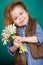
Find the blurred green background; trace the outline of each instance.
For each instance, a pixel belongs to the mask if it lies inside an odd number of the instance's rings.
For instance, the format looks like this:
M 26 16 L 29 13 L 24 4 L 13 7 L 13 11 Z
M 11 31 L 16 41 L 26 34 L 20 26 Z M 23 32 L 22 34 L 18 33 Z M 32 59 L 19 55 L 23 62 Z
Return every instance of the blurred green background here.
M 43 30 L 43 0 L 20 0 L 24 2 L 31 15 L 36 18 L 37 18 L 39 24 L 40 24 Z M 1 39 L 1 36 L 0 38 L 0 65 L 11 65 L 14 61 L 14 56 L 11 56 L 8 52 L 7 47 L 8 45 L 3 46 Z M 14 0 L 0 0 L 0 33 L 1 35 L 3 28 L 4 30 L 4 20 L 3 15 L 4 17 L 4 11 L 8 3 L 12 1 L 16 1 Z

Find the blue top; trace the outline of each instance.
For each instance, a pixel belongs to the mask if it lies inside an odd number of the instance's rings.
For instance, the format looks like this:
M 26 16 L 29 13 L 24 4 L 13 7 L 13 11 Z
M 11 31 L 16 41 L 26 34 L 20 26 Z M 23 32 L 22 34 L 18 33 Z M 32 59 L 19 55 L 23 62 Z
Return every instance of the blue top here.
M 26 56 L 28 65 L 43 65 L 43 58 L 38 59 L 34 59 L 31 54 L 29 47 L 27 44 L 28 43 L 24 43 L 25 46 L 28 50 L 28 52 L 26 52 Z M 41 28 L 39 24 L 37 22 L 36 28 L 35 35 L 37 38 L 39 42 L 36 44 L 39 45 L 43 42 L 43 33 Z M 27 25 L 26 23 L 26 26 L 22 27 L 23 26 L 19 27 L 18 28 L 18 32 L 19 32 L 21 36 L 25 37 L 25 32 Z M 10 46 L 8 48 L 8 52 L 13 56 L 17 53 L 12 53 L 9 49 L 12 45 L 13 47 L 13 43 L 11 42 Z

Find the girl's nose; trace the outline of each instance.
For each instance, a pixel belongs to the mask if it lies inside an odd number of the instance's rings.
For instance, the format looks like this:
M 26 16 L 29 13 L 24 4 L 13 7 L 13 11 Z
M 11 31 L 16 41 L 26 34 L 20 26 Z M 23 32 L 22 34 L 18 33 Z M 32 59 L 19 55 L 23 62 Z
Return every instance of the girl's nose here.
M 23 19 L 21 18 L 23 17 L 19 16 L 19 20 Z
M 20 21 L 22 19 L 23 18 L 19 15 L 18 17 Z

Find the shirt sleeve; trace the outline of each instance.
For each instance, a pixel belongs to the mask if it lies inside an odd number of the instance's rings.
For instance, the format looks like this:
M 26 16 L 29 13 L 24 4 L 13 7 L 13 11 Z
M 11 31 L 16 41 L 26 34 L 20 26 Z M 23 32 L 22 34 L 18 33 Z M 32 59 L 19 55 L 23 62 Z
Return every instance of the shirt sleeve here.
M 11 48 L 13 46 L 13 42 L 12 40 L 9 44 L 9 46 L 7 46 L 8 51 L 11 56 L 13 56 L 17 53 L 16 52 L 12 53 L 10 50 L 10 46 Z
M 37 23 L 36 27 L 36 31 L 35 36 L 37 37 L 38 41 L 38 43 L 36 44 L 40 45 L 43 41 L 43 32 L 41 26 Z

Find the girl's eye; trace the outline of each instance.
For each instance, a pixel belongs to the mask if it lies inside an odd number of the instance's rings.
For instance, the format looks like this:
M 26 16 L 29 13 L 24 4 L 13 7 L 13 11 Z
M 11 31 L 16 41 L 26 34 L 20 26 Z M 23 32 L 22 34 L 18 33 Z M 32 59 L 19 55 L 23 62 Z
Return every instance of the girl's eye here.
M 17 18 L 13 19 L 16 20 L 17 20 Z
M 21 16 L 23 13 L 20 13 Z

